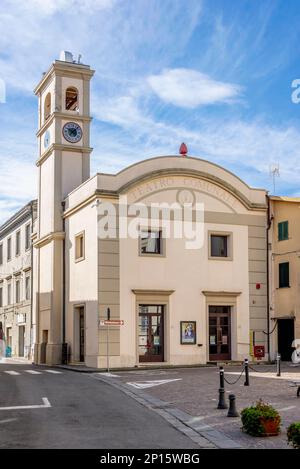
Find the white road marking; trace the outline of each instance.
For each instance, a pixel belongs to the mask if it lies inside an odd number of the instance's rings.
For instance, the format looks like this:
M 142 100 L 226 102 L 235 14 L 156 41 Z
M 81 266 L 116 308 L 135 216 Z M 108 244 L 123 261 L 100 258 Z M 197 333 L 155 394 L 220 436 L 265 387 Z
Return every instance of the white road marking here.
M 12 370 L 8 371 L 4 371 L 4 373 L 15 376 L 20 375 L 20 373 Z
M 266 378 L 274 379 L 279 380 L 289 380 L 291 381 L 300 379 L 300 373 L 294 373 L 282 372 L 280 377 L 279 377 L 275 374 L 277 373 L 254 372 L 250 372 L 249 375 L 253 377 Z M 238 375 L 241 373 L 239 372 L 226 372 L 226 375 Z
M 23 370 L 27 373 L 32 374 L 40 374 L 42 373 L 34 370 Z
M 280 411 L 286 411 L 294 409 L 296 406 L 288 406 L 290 407 L 286 407 L 278 409 L 276 410 Z
M 179 379 L 175 379 L 157 380 L 152 381 L 136 382 L 128 382 L 127 384 L 138 389 L 143 389 L 161 385 L 180 380 L 182 380 L 182 378 L 177 378 Z
M 62 374 L 62 372 L 54 370 L 42 370 L 48 373 L 55 374 Z
M 17 418 L 13 418 L 9 419 L 1 420 L 0 423 L 1 424 L 12 422 L 18 420 Z
M 96 373 L 99 374 L 100 376 L 113 377 L 119 377 L 121 376 L 111 373 L 107 372 L 103 372 L 101 373 Z
M 0 411 L 3 410 L 14 410 L 31 409 L 46 408 L 50 408 L 51 406 L 50 402 L 49 401 L 45 396 L 43 399 L 42 397 L 43 404 L 41 405 L 35 405 L 19 406 L 1 407 L 0 406 Z

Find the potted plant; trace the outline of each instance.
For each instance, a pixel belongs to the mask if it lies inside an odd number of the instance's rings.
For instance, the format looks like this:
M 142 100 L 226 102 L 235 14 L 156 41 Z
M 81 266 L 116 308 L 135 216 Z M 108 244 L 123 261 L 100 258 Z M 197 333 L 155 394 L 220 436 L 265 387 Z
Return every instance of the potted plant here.
M 294 448 L 299 449 L 300 449 L 300 422 L 295 422 L 290 425 L 287 430 L 287 435 L 289 444 L 291 444 Z
M 241 414 L 241 418 L 243 426 L 242 429 L 247 433 L 253 436 L 275 436 L 279 434 L 280 430 L 281 417 L 280 416 L 276 409 L 275 409 L 270 405 L 260 400 L 254 406 L 248 407 L 242 410 Z

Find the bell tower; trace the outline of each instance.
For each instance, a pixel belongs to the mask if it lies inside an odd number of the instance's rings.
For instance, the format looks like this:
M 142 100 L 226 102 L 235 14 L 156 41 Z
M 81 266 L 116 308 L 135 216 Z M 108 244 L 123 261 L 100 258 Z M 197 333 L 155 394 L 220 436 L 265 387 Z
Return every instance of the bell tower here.
M 92 149 L 90 145 L 90 81 L 94 73 L 90 66 L 74 61 L 71 52 L 62 52 L 59 59 L 55 61 L 44 75 L 34 91 L 39 100 L 38 113 L 38 130 L 37 134 L 39 154 L 37 165 L 39 174 L 37 239 L 34 245 L 37 249 L 37 282 L 36 311 L 37 321 L 35 361 L 39 363 L 56 364 L 61 363 L 62 357 L 62 345 L 64 341 L 63 308 L 64 297 L 63 286 L 64 241 L 63 202 L 67 195 L 90 177 L 90 156 Z

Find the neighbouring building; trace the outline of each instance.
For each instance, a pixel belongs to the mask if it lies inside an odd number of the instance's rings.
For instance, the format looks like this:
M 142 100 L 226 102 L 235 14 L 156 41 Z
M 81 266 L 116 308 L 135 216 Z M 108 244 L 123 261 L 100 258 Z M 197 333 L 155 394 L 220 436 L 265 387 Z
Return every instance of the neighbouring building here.
M 10 349 L 13 356 L 31 358 L 34 343 L 33 328 L 32 287 L 33 278 L 32 275 L 32 245 L 31 238 L 33 226 L 37 215 L 37 201 L 35 200 L 27 204 L 12 217 L 0 227 L 0 320 L 2 323 L 6 339 L 6 344 Z
M 214 163 L 192 157 L 166 156 L 141 161 L 116 174 L 98 173 L 90 177 L 90 81 L 94 73 L 89 66 L 74 62 L 70 54 L 65 53 L 43 76 L 35 91 L 39 99 L 39 157 L 37 163 L 39 173 L 38 218 L 34 242 L 36 332 L 35 362 L 54 364 L 67 357 L 72 362 L 83 362 L 89 366 L 105 368 L 109 349 L 110 367 L 130 367 L 161 362 L 172 365 L 205 363 L 211 361 L 242 360 L 251 353 L 253 344 L 267 346 L 267 243 L 266 239 L 267 201 L 265 190 L 251 188 L 235 175 Z M 180 236 L 176 230 L 182 221 L 187 222 L 183 227 L 192 228 L 187 219 L 190 215 L 199 228 L 199 243 L 191 248 L 190 233 Z M 104 323 L 109 307 L 112 320 L 123 320 L 124 324 L 108 326 Z
M 300 346 L 300 198 L 270 196 L 270 233 L 269 238 L 270 248 L 269 252 L 270 278 L 270 303 L 271 333 L 272 358 L 275 358 L 277 352 L 280 353 L 283 360 L 290 360 L 294 349 L 293 345 L 296 347 L 294 340 L 298 339 L 298 343 Z

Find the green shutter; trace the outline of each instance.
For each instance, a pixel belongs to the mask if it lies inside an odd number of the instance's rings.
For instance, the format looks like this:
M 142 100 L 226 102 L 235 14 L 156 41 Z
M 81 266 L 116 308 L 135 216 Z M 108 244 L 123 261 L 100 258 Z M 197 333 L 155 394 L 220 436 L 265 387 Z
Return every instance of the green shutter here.
M 289 287 L 289 263 L 287 262 L 283 263 L 280 263 L 279 266 L 279 288 Z
M 278 223 L 278 240 L 280 241 L 284 240 L 288 240 L 288 221 L 286 221 Z

